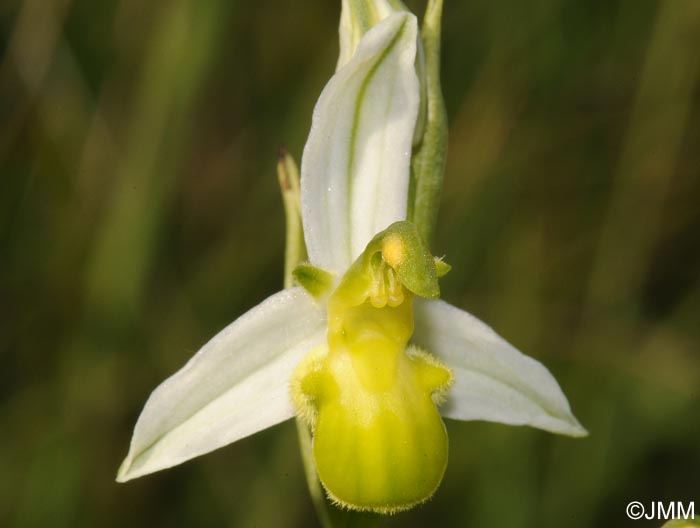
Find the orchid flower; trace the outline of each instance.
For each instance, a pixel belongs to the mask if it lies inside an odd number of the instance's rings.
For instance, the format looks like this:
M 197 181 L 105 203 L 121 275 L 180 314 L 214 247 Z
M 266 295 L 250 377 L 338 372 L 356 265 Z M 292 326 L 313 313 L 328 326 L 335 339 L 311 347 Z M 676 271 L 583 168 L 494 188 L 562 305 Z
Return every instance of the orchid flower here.
M 120 482 L 174 466 L 296 416 L 312 430 L 314 465 L 329 497 L 346 508 L 393 513 L 428 499 L 440 483 L 447 463 L 448 439 L 442 417 L 459 420 L 482 420 L 533 427 L 570 436 L 585 436 L 556 380 L 542 364 L 522 354 L 485 324 L 464 311 L 439 300 L 438 280 L 450 267 L 429 253 L 424 224 L 416 219 L 411 177 L 416 145 L 429 130 L 425 119 L 427 82 L 416 18 L 392 0 L 344 1 L 341 22 L 341 53 L 337 70 L 318 99 L 301 166 L 300 206 L 305 245 L 310 261 L 295 268 L 296 286 L 276 293 L 230 324 L 201 348 L 187 364 L 153 391 L 137 422 L 128 454 L 117 475 Z M 357 5 L 372 7 L 358 13 Z

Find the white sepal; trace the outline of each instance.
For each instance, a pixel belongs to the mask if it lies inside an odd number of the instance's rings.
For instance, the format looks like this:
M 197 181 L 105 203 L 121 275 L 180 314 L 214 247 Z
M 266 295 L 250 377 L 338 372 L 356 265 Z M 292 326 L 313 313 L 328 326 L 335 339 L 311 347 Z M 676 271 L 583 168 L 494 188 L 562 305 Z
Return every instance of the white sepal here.
M 129 452 L 118 473 L 117 481 L 122 482 L 178 464 L 221 447 L 290 418 L 294 413 L 288 392 L 289 377 L 295 366 L 308 351 L 324 341 L 325 335 L 325 314 L 302 288 L 293 288 L 277 293 L 249 311 L 224 329 L 199 350 L 184 367 L 157 387 L 150 396 L 136 424 Z
M 362 251 L 373 236 L 393 223 L 406 217 L 411 148 L 419 101 L 419 87 L 414 65 L 416 50 L 417 26 L 415 17 L 408 13 L 395 13 L 384 19 L 365 34 L 350 61 L 334 75 L 324 89 L 314 111 L 310 134 L 304 150 L 301 173 L 301 200 L 304 234 L 310 260 L 313 265 L 342 274 Z
M 414 342 L 435 355 L 453 370 L 455 382 L 449 392 L 446 403 L 440 409 L 443 416 L 460 420 L 484 420 L 514 425 L 527 425 L 556 433 L 572 436 L 585 436 L 587 432 L 572 414 L 568 401 L 553 376 L 542 364 L 518 351 L 486 325 L 466 312 L 444 302 L 416 299 Z

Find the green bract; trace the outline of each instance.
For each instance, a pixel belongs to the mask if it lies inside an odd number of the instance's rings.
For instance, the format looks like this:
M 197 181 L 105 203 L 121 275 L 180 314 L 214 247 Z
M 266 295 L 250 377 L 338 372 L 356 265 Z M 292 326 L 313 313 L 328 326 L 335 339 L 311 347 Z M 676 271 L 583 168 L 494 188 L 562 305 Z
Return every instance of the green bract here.
M 279 163 L 292 240 L 297 241 L 294 231 L 300 209 L 305 243 L 289 255 L 288 267 L 307 254 L 310 262 L 296 267 L 293 276 L 300 285 L 272 295 L 213 337 L 184 367 L 153 390 L 137 422 L 128 454 L 116 478 L 122 482 L 181 463 L 298 415 L 313 429 L 313 458 L 328 495 L 345 507 L 387 512 L 406 508 L 429 497 L 440 483 L 447 461 L 447 434 L 440 416 L 463 420 L 485 420 L 533 427 L 570 436 L 585 436 L 557 382 L 543 365 L 519 352 L 487 326 L 464 311 L 439 300 L 438 281 L 451 267 L 432 256 L 427 246 L 445 154 L 444 111 L 437 77 L 441 2 L 430 0 L 421 36 L 415 18 L 400 2 L 389 0 L 344 0 L 341 21 L 341 54 L 337 70 L 324 89 L 316 105 L 302 161 L 300 189 L 296 185 L 296 167 L 286 158 Z

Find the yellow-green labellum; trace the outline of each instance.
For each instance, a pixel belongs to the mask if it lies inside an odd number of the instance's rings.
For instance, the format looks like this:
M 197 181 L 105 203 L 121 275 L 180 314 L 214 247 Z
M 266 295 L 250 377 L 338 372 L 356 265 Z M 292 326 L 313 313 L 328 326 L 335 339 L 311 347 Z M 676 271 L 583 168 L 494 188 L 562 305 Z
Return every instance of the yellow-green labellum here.
M 451 372 L 434 357 L 407 344 L 413 332 L 413 292 L 403 285 L 401 277 L 408 270 L 412 275 L 426 266 L 434 266 L 427 274 L 429 282 L 436 282 L 435 263 L 406 226 L 396 224 L 372 240 L 365 252 L 350 269 L 329 300 L 327 345 L 309 354 L 296 369 L 292 385 L 292 395 L 299 414 L 306 419 L 314 431 L 313 452 L 318 474 L 330 497 L 339 504 L 352 509 L 377 511 L 387 513 L 408 508 L 429 498 L 439 485 L 447 465 L 448 441 L 444 425 L 436 407 L 452 381 Z M 408 282 L 419 284 L 420 280 L 413 275 Z M 432 294 L 436 285 L 424 289 Z

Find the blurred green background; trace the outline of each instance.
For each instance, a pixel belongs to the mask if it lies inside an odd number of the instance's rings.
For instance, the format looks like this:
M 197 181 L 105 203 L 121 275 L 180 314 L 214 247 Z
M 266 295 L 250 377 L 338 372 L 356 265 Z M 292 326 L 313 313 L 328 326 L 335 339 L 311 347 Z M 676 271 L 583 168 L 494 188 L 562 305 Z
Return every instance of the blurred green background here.
M 294 423 L 288 422 L 182 466 L 123 485 L 113 482 L 139 412 L 150 391 L 226 324 L 282 286 L 284 218 L 275 172 L 277 148 L 284 144 L 299 159 L 316 99 L 336 64 L 339 1 L 133 0 L 4 0 L 0 10 L 0 526 L 166 526 L 307 527 L 316 523 L 297 450 Z M 693 501 L 700 506 L 700 0 L 541 0 L 445 1 L 443 79 L 451 130 L 448 164 L 434 253 L 444 254 L 454 269 L 443 281 L 444 298 L 482 318 L 523 351 L 544 362 L 556 376 L 591 437 L 577 441 L 534 430 L 477 422 L 448 422 L 452 456 L 442 487 L 428 504 L 384 520 L 383 526 L 558 527 L 659 526 L 662 522 L 626 520 L 628 501 Z

